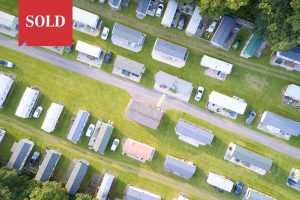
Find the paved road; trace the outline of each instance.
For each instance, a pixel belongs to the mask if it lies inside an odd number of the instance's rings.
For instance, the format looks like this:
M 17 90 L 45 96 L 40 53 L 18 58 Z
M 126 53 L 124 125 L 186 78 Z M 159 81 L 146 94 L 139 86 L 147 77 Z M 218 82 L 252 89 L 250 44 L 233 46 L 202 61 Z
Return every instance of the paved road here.
M 23 46 L 19 47 L 16 40 L 7 37 L 3 35 L 0 35 L 0 45 L 4 46 L 22 53 L 55 65 L 62 68 L 81 74 L 102 82 L 124 89 L 135 99 L 155 105 L 160 98 L 162 94 L 151 89 L 146 88 L 142 86 L 97 69 L 92 68 L 80 63 L 49 53 L 38 48 Z M 300 149 L 294 147 L 290 145 L 267 136 L 229 120 L 225 119 L 192 105 L 170 97 L 166 97 L 161 107 L 165 110 L 172 109 L 187 113 L 191 115 L 213 124 L 234 133 L 248 138 L 273 149 L 300 160 Z

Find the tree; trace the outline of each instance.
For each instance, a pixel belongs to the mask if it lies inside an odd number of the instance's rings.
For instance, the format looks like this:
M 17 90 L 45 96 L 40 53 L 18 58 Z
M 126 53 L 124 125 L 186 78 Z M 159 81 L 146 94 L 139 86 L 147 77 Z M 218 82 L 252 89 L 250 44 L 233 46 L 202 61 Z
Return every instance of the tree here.
M 208 18 L 212 19 L 221 16 L 226 12 L 229 10 L 237 10 L 244 6 L 245 6 L 248 4 L 249 0 L 200 0 L 200 3 L 201 13 Z
M 199 0 L 202 15 L 210 19 L 213 19 L 218 17 L 224 15 L 224 13 L 232 13 L 236 15 L 246 19 L 254 22 L 254 31 L 262 36 L 269 44 L 273 50 L 289 50 L 292 48 L 300 45 L 300 0 Z
M 257 7 L 257 13 L 255 21 L 255 29 L 259 34 L 263 36 L 265 40 L 269 43 L 273 50 L 288 50 L 300 44 L 300 4 L 299 0 L 261 0 Z
M 75 200 L 96 200 L 96 198 L 94 198 L 89 194 L 77 193 L 75 196 Z
M 227 0 L 226 5 L 228 8 L 233 10 L 237 10 L 244 6 L 248 4 L 249 0 Z
M 201 13 L 206 17 L 210 19 L 216 18 L 224 14 L 225 6 L 224 1 L 226 0 L 201 0 L 200 3 Z
M 0 171 L 0 187 L 2 188 L 6 188 L 10 191 L 11 197 L 11 199 L 17 200 L 22 199 L 28 198 L 31 191 L 36 185 L 36 184 L 35 180 L 31 180 L 30 177 L 23 174 L 19 174 L 16 170 L 13 170 L 5 168 L 1 168 Z
M 69 197 L 65 190 L 60 183 L 55 182 L 51 181 L 52 182 L 43 182 L 33 189 L 30 195 L 30 199 L 33 200 L 68 200 L 69 198 Z
M 11 200 L 12 199 L 12 195 L 11 192 L 10 192 L 8 187 L 0 187 L 0 199 L 3 200 Z

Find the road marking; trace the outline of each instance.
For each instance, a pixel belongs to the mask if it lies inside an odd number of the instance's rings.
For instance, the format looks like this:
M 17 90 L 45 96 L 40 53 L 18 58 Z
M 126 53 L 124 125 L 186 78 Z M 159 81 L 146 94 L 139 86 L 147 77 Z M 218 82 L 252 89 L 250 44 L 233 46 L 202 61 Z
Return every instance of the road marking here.
M 159 100 L 156 105 L 157 106 L 155 107 L 160 109 L 163 102 L 166 96 L 166 94 L 162 94 L 161 98 Z

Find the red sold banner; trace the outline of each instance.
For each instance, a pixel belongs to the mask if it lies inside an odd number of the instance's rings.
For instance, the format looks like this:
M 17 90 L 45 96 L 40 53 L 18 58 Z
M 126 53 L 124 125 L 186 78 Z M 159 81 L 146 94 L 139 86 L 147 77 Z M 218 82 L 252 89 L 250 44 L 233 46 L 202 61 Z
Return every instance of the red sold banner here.
M 26 42 L 27 46 L 71 46 L 72 42 L 72 0 L 19 0 L 19 46 Z

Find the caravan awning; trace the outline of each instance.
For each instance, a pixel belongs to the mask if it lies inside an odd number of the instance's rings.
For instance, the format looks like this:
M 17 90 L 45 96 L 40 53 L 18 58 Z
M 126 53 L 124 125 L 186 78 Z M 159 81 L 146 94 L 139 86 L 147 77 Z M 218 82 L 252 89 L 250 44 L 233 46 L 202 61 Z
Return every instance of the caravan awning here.
M 98 58 L 100 57 L 102 50 L 101 48 L 91 45 L 81 41 L 78 41 L 76 46 L 76 50 L 85 54 Z
M 204 67 L 205 67 L 218 71 L 220 71 L 226 74 L 231 74 L 233 65 L 231 64 L 217 59 L 204 55 L 201 61 L 200 65 Z
M 247 103 L 241 101 L 224 95 L 220 93 L 213 91 L 209 96 L 209 102 L 217 105 L 222 106 L 222 107 L 240 114 L 244 114 L 245 111 L 247 106 Z

